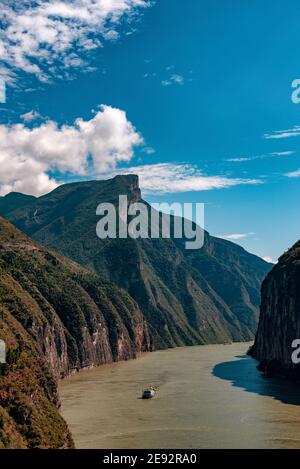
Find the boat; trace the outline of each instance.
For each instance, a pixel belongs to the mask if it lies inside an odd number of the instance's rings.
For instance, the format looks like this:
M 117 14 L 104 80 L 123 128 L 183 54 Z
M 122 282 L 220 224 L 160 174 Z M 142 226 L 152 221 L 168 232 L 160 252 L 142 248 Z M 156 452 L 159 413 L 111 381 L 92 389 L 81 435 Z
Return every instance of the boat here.
M 142 395 L 142 399 L 151 399 L 155 397 L 156 393 L 156 388 L 152 387 L 150 387 L 145 389 L 144 390 Z

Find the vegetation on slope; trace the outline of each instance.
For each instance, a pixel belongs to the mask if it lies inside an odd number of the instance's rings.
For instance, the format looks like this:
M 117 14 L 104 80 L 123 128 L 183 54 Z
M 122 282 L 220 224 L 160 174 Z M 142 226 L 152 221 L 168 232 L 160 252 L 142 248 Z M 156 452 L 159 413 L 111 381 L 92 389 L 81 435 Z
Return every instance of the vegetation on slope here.
M 126 292 L 63 257 L 40 246 L 25 236 L 5 220 L 0 218 L 0 338 L 5 341 L 7 348 L 7 363 L 0 365 L 0 447 L 59 448 L 72 446 L 72 441 L 66 425 L 58 412 L 59 400 L 57 393 L 57 379 L 83 367 L 95 366 L 103 363 L 135 357 L 137 353 L 150 348 L 147 327 L 136 304 Z

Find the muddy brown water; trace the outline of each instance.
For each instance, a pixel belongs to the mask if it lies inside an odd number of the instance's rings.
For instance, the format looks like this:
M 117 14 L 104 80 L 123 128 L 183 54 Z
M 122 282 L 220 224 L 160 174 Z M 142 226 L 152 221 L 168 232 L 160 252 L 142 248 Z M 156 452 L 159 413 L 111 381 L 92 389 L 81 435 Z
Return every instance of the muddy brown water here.
M 264 377 L 256 369 L 257 362 L 245 355 L 249 344 L 243 344 L 217 345 L 182 348 L 146 354 L 139 359 L 105 366 L 82 372 L 60 382 L 60 391 L 62 402 L 61 413 L 69 425 L 77 448 L 145 449 L 185 448 L 300 448 L 300 387 L 280 379 L 271 380 Z M 159 385 L 159 392 L 154 399 L 147 401 L 140 399 L 143 388 L 149 385 Z

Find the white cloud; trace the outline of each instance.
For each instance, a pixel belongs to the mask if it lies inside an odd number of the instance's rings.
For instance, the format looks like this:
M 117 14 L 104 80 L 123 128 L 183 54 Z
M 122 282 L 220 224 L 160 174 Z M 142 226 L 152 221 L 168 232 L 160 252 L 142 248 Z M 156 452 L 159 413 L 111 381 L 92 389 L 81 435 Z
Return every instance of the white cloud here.
M 269 133 L 264 134 L 264 138 L 267 139 L 283 139 L 292 137 L 296 137 L 300 136 L 300 126 L 294 126 L 293 128 L 285 130 L 273 131 Z
M 0 54 L 1 62 L 7 66 L 2 72 L 11 77 L 14 70 L 19 70 L 36 75 L 41 81 L 47 81 L 50 76 L 71 67 L 83 67 L 85 63 L 80 52 L 86 57 L 89 51 L 102 46 L 102 41 L 115 41 L 118 37 L 118 27 L 124 17 L 131 18 L 140 9 L 151 5 L 150 0 L 26 0 L 19 2 L 13 0 L 6 0 L 1 2 L 2 29 L 0 29 Z
M 206 191 L 216 189 L 221 189 L 233 187 L 238 185 L 251 184 L 261 184 L 262 180 L 250 179 L 229 178 L 222 176 L 208 176 L 203 174 L 197 167 L 187 164 L 160 163 L 157 164 L 132 167 L 115 171 L 114 174 L 138 174 L 140 179 L 140 183 L 143 193 L 148 194 L 160 194 L 199 191 Z M 111 173 L 106 176 L 111 177 Z
M 255 235 L 255 233 L 251 232 L 249 233 L 245 233 L 233 234 L 221 235 L 217 237 L 219 237 L 228 240 L 239 240 L 247 238 Z
M 252 184 L 261 184 L 262 180 L 234 178 L 219 175 L 211 176 L 206 175 L 195 166 L 187 164 L 162 163 L 124 168 L 124 164 L 128 166 L 134 155 L 135 147 L 140 146 L 142 151 L 152 155 L 154 149 L 144 146 L 143 138 L 127 118 L 126 113 L 122 110 L 102 105 L 95 110 L 92 118 L 88 121 L 78 117 L 72 125 L 58 125 L 55 121 L 48 120 L 32 127 L 27 125 L 26 121 L 30 122 L 33 116 L 33 112 L 23 115 L 24 123 L 10 125 L 0 124 L 0 196 L 12 191 L 17 191 L 37 195 L 43 194 L 55 188 L 58 184 L 55 175 L 62 181 L 67 175 L 96 178 L 111 177 L 117 174 L 138 173 L 144 193 L 153 194 L 160 194 L 180 192 L 199 191 L 228 188 L 239 185 Z
M 154 72 L 148 72 L 144 74 L 143 77 L 146 78 L 154 78 L 158 75 Z
M 181 75 L 176 74 L 172 74 L 168 79 L 164 80 L 161 82 L 163 86 L 167 87 L 175 84 L 180 85 L 184 85 L 185 81 L 183 76 Z
M 25 123 L 34 121 L 35 120 L 41 118 L 41 115 L 36 111 L 33 110 L 23 114 L 20 116 L 21 118 Z
M 263 256 L 263 260 L 266 260 L 264 261 L 272 264 L 275 264 L 279 261 L 277 261 L 273 259 L 269 256 L 265 256 L 264 258 Z
M 274 157 L 279 156 L 277 157 L 286 156 L 290 156 L 295 154 L 297 152 L 293 151 L 284 151 L 282 152 L 276 152 L 270 153 L 270 156 L 276 156 Z
M 155 153 L 156 152 L 154 148 L 150 147 L 145 147 L 143 150 L 143 152 L 147 154 L 147 155 L 151 155 Z
M 118 163 L 130 161 L 134 153 L 134 146 L 143 144 L 143 139 L 128 120 L 124 111 L 107 106 L 102 106 L 92 119 L 86 121 L 81 118 L 76 119 L 73 125 L 64 125 L 60 127 L 54 121 L 49 121 L 31 129 L 24 124 L 6 125 L 0 125 L 0 195 L 13 191 L 18 191 L 38 195 L 45 193 L 57 186 L 57 182 L 47 174 L 58 172 L 62 175 L 66 173 L 77 175 L 99 174 L 116 168 Z
M 6 85 L 4 80 L 0 78 L 0 103 L 2 104 L 6 103 Z
M 300 167 L 299 169 L 293 172 L 286 173 L 285 176 L 289 177 L 290 178 L 296 178 L 300 177 Z
M 229 158 L 225 160 L 228 162 L 238 163 L 251 161 L 254 158 L 250 157 L 236 157 L 234 158 Z
M 226 159 L 227 162 L 240 163 L 258 160 L 276 157 L 285 157 L 294 155 L 297 152 L 293 151 L 284 151 L 282 152 L 276 152 L 270 153 L 263 155 L 250 156 L 231 158 Z

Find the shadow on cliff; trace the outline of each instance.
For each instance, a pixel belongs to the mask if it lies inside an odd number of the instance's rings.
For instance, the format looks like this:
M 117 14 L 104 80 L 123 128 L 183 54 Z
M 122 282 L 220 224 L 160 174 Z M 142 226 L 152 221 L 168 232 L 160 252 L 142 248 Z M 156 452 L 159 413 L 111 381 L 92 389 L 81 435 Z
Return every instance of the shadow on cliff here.
M 300 405 L 300 386 L 283 378 L 268 378 L 266 377 L 256 369 L 257 363 L 253 358 L 246 356 L 236 356 L 238 360 L 222 363 L 215 366 L 212 372 L 213 376 L 217 377 L 224 380 L 230 381 L 234 387 L 241 388 L 248 392 L 254 393 L 259 395 L 272 397 L 284 403 L 294 405 Z

